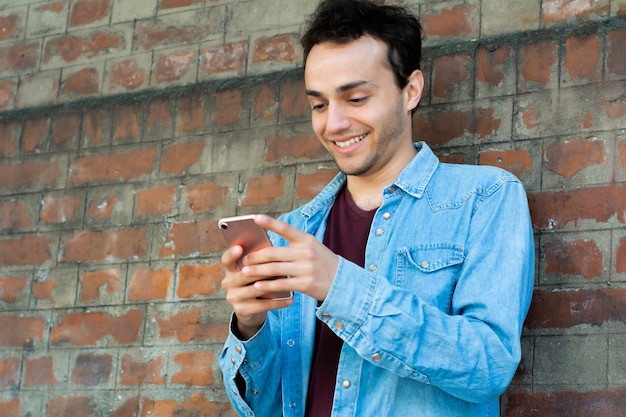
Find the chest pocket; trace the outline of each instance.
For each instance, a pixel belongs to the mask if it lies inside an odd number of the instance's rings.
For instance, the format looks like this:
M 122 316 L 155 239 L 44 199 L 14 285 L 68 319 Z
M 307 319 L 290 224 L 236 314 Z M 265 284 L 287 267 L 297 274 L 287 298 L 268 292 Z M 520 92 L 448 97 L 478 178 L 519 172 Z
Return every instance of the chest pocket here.
M 448 243 L 428 244 L 402 248 L 397 251 L 396 258 L 395 285 L 405 288 L 418 296 L 427 303 L 436 306 L 442 311 L 449 312 L 453 292 L 465 257 L 463 248 L 459 245 Z

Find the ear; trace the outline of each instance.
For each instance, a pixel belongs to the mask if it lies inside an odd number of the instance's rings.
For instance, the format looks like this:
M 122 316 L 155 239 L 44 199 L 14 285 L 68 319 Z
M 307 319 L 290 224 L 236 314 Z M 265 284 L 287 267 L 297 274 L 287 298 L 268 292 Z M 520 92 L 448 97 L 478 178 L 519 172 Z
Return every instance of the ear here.
M 410 112 L 415 108 L 416 108 L 420 101 L 422 96 L 424 85 L 424 78 L 423 74 L 420 70 L 416 70 L 409 76 L 409 80 L 404 90 L 405 92 L 407 111 Z

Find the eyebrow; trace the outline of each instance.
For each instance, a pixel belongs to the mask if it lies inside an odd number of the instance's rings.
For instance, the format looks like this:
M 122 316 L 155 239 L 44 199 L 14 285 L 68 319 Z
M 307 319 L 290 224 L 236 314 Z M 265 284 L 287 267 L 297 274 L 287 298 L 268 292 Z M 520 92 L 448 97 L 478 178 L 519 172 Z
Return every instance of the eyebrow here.
M 358 81 L 351 82 L 336 88 L 336 92 L 340 93 L 344 93 L 351 90 L 363 85 L 368 84 L 368 81 L 362 80 L 356 80 Z M 322 97 L 323 95 L 322 93 L 314 90 L 306 90 L 306 95 L 314 97 Z

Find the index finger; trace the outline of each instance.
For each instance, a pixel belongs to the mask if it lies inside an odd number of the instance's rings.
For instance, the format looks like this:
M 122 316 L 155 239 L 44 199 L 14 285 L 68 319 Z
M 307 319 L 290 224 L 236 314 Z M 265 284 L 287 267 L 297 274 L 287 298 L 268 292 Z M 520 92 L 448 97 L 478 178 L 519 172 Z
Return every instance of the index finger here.
M 289 242 L 291 243 L 299 239 L 304 235 L 308 235 L 285 222 L 278 220 L 266 215 L 259 214 L 255 216 L 255 223 L 267 230 L 269 230 L 281 236 Z

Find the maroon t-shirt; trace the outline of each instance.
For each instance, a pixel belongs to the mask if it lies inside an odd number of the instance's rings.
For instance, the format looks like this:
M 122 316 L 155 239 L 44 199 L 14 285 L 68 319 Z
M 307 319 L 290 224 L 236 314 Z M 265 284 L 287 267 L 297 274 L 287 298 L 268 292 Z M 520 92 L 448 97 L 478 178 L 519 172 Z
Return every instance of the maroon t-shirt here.
M 364 266 L 365 258 L 365 249 L 372 221 L 376 210 L 364 211 L 357 207 L 346 188 L 344 187 L 334 204 L 329 215 L 323 243 L 335 253 L 360 266 Z M 338 364 L 343 341 L 323 323 L 317 319 L 316 326 L 316 334 L 311 373 L 307 398 L 306 417 L 327 417 L 331 415 Z

